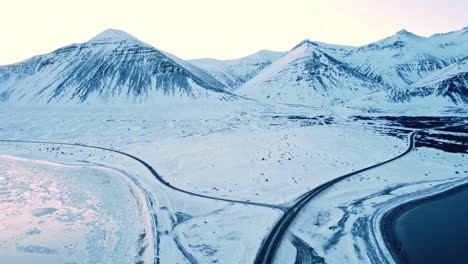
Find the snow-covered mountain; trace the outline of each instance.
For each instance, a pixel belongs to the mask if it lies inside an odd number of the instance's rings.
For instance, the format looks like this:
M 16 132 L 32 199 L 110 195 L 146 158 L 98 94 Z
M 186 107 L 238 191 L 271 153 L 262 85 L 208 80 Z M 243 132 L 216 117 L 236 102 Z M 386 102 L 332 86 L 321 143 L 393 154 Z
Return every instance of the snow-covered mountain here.
M 455 63 L 435 72 L 424 78 L 403 89 L 391 89 L 388 96 L 392 101 L 399 102 L 411 102 L 412 100 L 425 99 L 430 99 L 449 101 L 457 105 L 468 104 L 468 57 L 465 58 L 456 63 Z
M 468 56 L 468 27 L 462 30 L 425 37 L 415 35 L 405 30 L 401 30 L 392 36 L 370 44 L 358 47 L 335 45 L 307 40 L 300 43 L 288 53 L 258 73 L 258 75 L 241 86 L 236 93 L 263 100 L 286 103 L 300 103 L 310 105 L 325 104 L 331 102 L 342 102 L 358 98 L 367 93 L 380 94 L 375 92 L 381 90 L 389 90 L 384 97 L 388 98 L 390 92 L 400 91 L 428 76 Z M 460 98 L 451 102 L 460 102 Z
M 402 30 L 392 36 L 376 42 L 349 50 L 348 52 L 343 52 L 339 58 L 356 68 L 358 71 L 390 88 L 398 88 L 405 87 L 425 77 L 433 72 L 441 69 L 467 56 L 468 46 L 468 27 L 461 30 L 444 34 L 437 34 L 427 38 L 415 35 L 405 30 Z
M 59 49 L 49 54 L 37 56 L 17 64 L 0 67 L 0 100 L 15 102 L 73 102 L 77 103 L 88 102 L 123 102 L 136 103 L 161 101 L 162 96 L 177 98 L 211 98 L 225 100 L 236 98 L 236 96 L 226 92 L 223 85 L 204 70 L 190 64 L 172 55 L 159 50 L 145 43 L 122 31 L 110 29 L 101 33 L 87 42 L 80 44 L 73 44 Z
M 428 37 L 424 37 L 416 35 L 405 30 L 401 30 L 394 35 L 369 44 L 357 47 L 334 45 L 318 42 L 307 41 L 314 44 L 318 49 L 327 53 L 339 60 L 347 63 L 361 73 L 379 82 L 383 85 L 389 88 L 400 88 L 405 87 L 438 70 L 458 61 L 468 55 L 468 26 L 466 28 L 453 32 L 438 34 Z
M 468 27 L 457 31 L 425 37 L 402 30 L 394 35 L 370 44 L 357 47 L 335 45 L 305 40 L 288 52 L 276 52 L 264 50 L 238 60 L 226 60 L 204 59 L 185 61 L 151 46 L 122 31 L 116 30 L 107 30 L 85 43 L 70 45 L 45 55 L 40 55 L 19 63 L 0 67 L 0 101 L 15 102 L 77 103 L 106 102 L 150 103 L 167 101 L 173 98 L 188 100 L 196 98 L 205 98 L 219 100 L 229 100 L 240 97 L 229 92 L 236 90 L 236 94 L 266 101 L 320 106 L 340 103 L 363 97 L 371 92 L 373 97 L 380 94 L 387 100 L 405 102 L 412 98 L 430 93 L 450 98 L 447 102 L 460 104 L 466 101 L 463 94 L 466 89 L 463 72 L 449 77 L 445 74 L 446 68 L 468 56 Z M 438 74 L 446 82 L 427 84 L 422 82 Z M 449 92 L 441 92 L 444 88 Z
M 278 59 L 286 53 L 284 52 L 278 52 L 266 50 L 262 50 L 251 55 L 239 59 L 231 60 L 219 60 L 208 58 L 190 60 L 189 62 L 207 71 L 226 86 L 228 90 L 234 91 L 241 85 L 255 76 L 260 71 Z
M 339 54 L 341 47 L 330 45 L 321 45 L 307 40 L 302 42 L 285 55 L 260 72 L 259 74 L 241 86 L 237 92 L 238 94 L 257 99 L 283 103 L 312 105 L 319 106 L 330 103 L 334 104 L 343 102 L 383 88 L 379 83 L 358 72 L 347 64 L 338 60 L 323 50 L 329 49 L 335 54 Z M 342 47 L 344 52 L 349 47 Z

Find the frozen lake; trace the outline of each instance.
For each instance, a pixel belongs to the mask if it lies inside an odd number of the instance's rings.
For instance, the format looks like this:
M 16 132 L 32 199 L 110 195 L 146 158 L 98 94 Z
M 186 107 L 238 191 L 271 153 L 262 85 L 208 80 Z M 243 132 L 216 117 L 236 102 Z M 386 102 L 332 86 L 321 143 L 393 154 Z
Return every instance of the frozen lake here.
M 144 252 L 151 253 L 151 232 L 148 227 L 147 209 L 141 193 L 136 186 L 116 171 L 96 166 L 85 166 L 67 165 L 43 161 L 12 157 L 1 155 L 0 160 L 0 229 L 0 263 L 133 263 L 144 260 L 152 255 Z

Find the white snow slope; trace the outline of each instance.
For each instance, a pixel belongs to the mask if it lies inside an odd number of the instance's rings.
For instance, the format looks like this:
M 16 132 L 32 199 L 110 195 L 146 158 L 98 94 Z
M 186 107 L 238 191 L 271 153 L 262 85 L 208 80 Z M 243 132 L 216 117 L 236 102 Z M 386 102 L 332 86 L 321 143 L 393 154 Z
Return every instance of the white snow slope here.
M 468 57 L 437 71 L 433 72 L 426 77 L 409 86 L 402 88 L 396 88 L 381 92 L 373 93 L 349 102 L 345 105 L 352 107 L 370 107 L 374 106 L 385 107 L 389 109 L 397 109 L 398 107 L 405 106 L 416 108 L 424 107 L 439 108 L 452 105 L 464 108 L 468 103 Z
M 118 103 L 125 102 L 132 103 L 159 102 L 164 98 L 213 98 L 217 100 L 227 100 L 237 98 L 223 90 L 224 86 L 205 71 L 179 59 L 174 56 L 154 48 L 121 31 L 111 29 L 103 32 L 87 42 L 79 44 L 73 44 L 59 49 L 49 54 L 37 56 L 17 64 L 0 67 L 0 101 L 19 102 L 62 103 L 105 102 Z
M 171 54 L 158 50 L 119 30 L 108 29 L 86 43 L 70 45 L 45 55 L 38 56 L 17 64 L 0 67 L 0 101 L 16 102 L 63 103 L 93 103 L 97 102 L 116 103 L 153 103 L 176 98 L 227 100 L 239 98 L 227 91 L 238 90 L 239 94 L 261 100 L 284 103 L 320 106 L 332 104 L 340 104 L 372 92 L 395 88 L 403 89 L 427 76 L 468 56 L 468 27 L 458 31 L 422 37 L 403 30 L 390 37 L 359 47 L 341 46 L 305 40 L 288 52 L 276 52 L 264 50 L 240 59 L 224 61 L 211 59 L 184 61 Z M 457 104 L 467 102 L 457 94 L 446 94 L 446 104 Z
M 403 30 L 392 36 L 364 46 L 356 47 L 333 45 L 305 40 L 281 58 L 263 70 L 255 77 L 240 87 L 236 93 L 265 101 L 311 105 L 316 106 L 329 103 L 345 102 L 361 96 L 366 93 L 395 88 L 405 88 L 427 76 L 468 56 L 468 27 L 464 29 L 444 34 L 437 34 L 427 38 L 419 36 Z M 451 105 L 465 101 L 458 99 L 446 100 L 445 104 Z M 333 60 L 318 59 L 317 54 L 323 54 L 325 58 L 332 58 Z M 460 96 L 451 94 L 446 97 L 453 98 Z M 377 101 L 375 106 L 381 102 Z
M 237 89 L 241 85 L 255 76 L 263 69 L 278 59 L 286 53 L 284 52 L 278 52 L 266 50 L 262 50 L 250 55 L 239 59 L 229 60 L 219 60 L 208 58 L 198 59 L 188 61 L 192 64 L 204 69 L 225 85 L 227 89 L 232 91 Z
M 262 71 L 255 77 L 241 87 L 237 92 L 238 94 L 257 99 L 283 103 L 300 104 L 319 106 L 332 103 L 339 103 L 373 91 L 384 89 L 380 84 L 353 69 L 346 64 L 323 52 L 317 44 L 308 41 L 304 41 L 284 56 Z
M 458 105 L 468 104 L 468 56 L 458 62 L 453 64 L 433 73 L 404 89 L 394 89 L 390 90 L 390 98 L 395 101 L 409 101 L 418 97 L 426 99 L 450 101 Z
M 405 87 L 415 82 L 431 73 L 451 64 L 467 56 L 468 48 L 468 27 L 461 30 L 444 34 L 438 34 L 427 38 L 416 35 L 404 30 L 400 31 L 392 36 L 376 42 L 356 48 L 343 55 L 343 60 L 359 70 L 362 73 L 379 81 L 383 84 L 391 88 L 398 88 Z

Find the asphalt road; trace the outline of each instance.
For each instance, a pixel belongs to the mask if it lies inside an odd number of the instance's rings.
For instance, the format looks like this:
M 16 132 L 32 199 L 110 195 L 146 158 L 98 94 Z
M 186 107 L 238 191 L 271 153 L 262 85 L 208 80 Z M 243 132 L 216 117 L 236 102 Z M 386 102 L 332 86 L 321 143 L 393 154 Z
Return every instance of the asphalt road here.
M 289 233 L 289 239 L 292 244 L 297 250 L 296 258 L 294 264 L 325 264 L 325 259 L 317 255 L 313 248 L 312 248 L 304 241 L 298 237 L 291 233 Z
M 148 169 L 151 174 L 161 183 L 167 187 L 176 191 L 190 195 L 208 199 L 241 204 L 258 206 L 270 208 L 277 209 L 284 211 L 288 210 L 286 206 L 247 201 L 230 199 L 200 194 L 185 190 L 172 185 L 164 179 L 147 163 L 141 159 L 135 156 L 125 152 L 108 148 L 77 143 L 50 142 L 46 141 L 40 141 L 18 140 L 10 140 L 0 139 L 0 142 L 19 143 L 47 144 L 62 145 L 72 146 L 97 149 L 111 152 L 123 155 L 136 161 Z
M 402 153 L 392 158 L 382 162 L 338 177 L 319 186 L 305 193 L 296 199 L 295 203 L 288 209 L 276 223 L 268 235 L 263 241 L 258 252 L 254 264 L 269 264 L 273 263 L 276 252 L 284 236 L 289 227 L 302 208 L 313 198 L 329 187 L 352 176 L 383 165 L 398 159 L 412 151 L 415 146 L 415 136 L 420 131 L 416 131 L 409 134 L 408 139 L 408 148 Z
M 123 155 L 136 161 L 148 169 L 151 174 L 161 183 L 165 186 L 179 192 L 203 198 L 233 203 L 265 207 L 269 208 L 282 210 L 284 213 L 267 236 L 263 241 L 258 252 L 254 263 L 259 264 L 269 264 L 273 263 L 276 252 L 287 230 L 295 218 L 304 206 L 313 198 L 334 184 L 352 176 L 385 164 L 400 158 L 407 154 L 414 148 L 415 136 L 419 131 L 416 131 L 409 134 L 409 145 L 406 151 L 395 157 L 380 163 L 343 175 L 319 186 L 305 193 L 297 198 L 292 206 L 286 206 L 270 204 L 239 200 L 228 199 L 200 194 L 181 189 L 172 185 L 160 176 L 153 167 L 141 159 L 135 156 L 125 152 L 108 148 L 83 144 L 77 143 L 51 142 L 47 141 L 11 140 L 0 139 L 0 142 L 15 143 L 49 144 L 74 146 L 79 147 L 97 149 L 111 152 Z M 296 238 L 294 241 L 299 242 Z

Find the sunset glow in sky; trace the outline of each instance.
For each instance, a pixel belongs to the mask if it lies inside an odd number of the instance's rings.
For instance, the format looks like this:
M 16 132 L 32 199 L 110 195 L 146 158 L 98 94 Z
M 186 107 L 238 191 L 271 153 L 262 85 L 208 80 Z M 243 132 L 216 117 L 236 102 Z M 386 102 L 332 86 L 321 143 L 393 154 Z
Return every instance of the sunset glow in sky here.
M 0 65 L 14 63 L 32 56 L 50 52 L 60 47 L 73 43 L 86 41 L 107 28 L 121 29 L 158 48 L 174 54 L 184 59 L 207 57 L 222 59 L 238 58 L 263 49 L 283 51 L 291 48 L 303 39 L 308 39 L 337 44 L 352 45 L 360 45 L 369 43 L 391 35 L 403 28 L 418 35 L 427 36 L 437 33 L 458 30 L 468 25 L 468 1 L 452 0 L 394 0 L 390 1 L 376 0 L 244 0 L 229 1 L 223 0 L 134 0 L 130 1 L 110 0 L 84 0 L 80 1 L 60 0 L 16 0 L 3 2 L 0 12 L 1 41 L 0 46 Z

